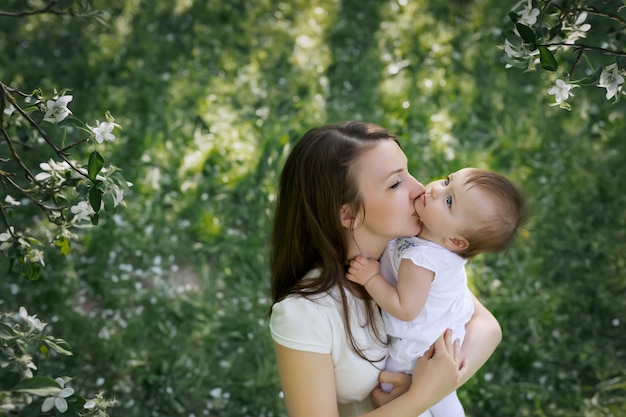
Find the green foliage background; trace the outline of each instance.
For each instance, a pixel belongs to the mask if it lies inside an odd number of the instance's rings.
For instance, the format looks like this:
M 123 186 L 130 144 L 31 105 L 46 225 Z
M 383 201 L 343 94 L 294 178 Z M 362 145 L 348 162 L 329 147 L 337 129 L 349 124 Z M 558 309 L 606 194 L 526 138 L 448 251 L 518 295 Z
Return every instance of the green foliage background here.
M 534 205 L 533 219 L 513 249 L 503 254 L 480 257 L 469 266 L 474 292 L 500 320 L 505 340 L 484 368 L 459 392 L 469 416 L 617 416 L 626 414 L 626 272 L 625 103 L 606 103 L 602 88 L 577 89 L 571 113 L 548 105 L 549 75 L 503 68 L 502 34 L 512 2 L 493 0 L 430 2 L 422 0 L 386 1 L 364 0 L 248 0 L 170 1 L 114 0 L 93 2 L 96 9 L 107 11 L 106 26 L 94 20 L 46 14 L 16 19 L 0 16 L 0 79 L 26 90 L 72 87 L 72 112 L 84 120 L 102 119 L 107 109 L 124 128 L 121 138 L 106 152 L 133 185 L 127 208 L 73 247 L 71 256 L 50 258 L 39 282 L 29 282 L 8 273 L 8 262 L 1 258 L 0 304 L 5 311 L 24 305 L 72 344 L 76 357 L 50 362 L 39 372 L 73 376 L 87 392 L 105 391 L 121 401 L 112 416 L 284 416 L 267 323 L 269 304 L 268 239 L 277 175 L 291 144 L 310 127 L 346 119 L 365 119 L 392 129 L 400 138 L 415 176 L 424 183 L 465 165 L 477 165 L 500 171 L 523 183 Z M 24 1 L 7 0 L 3 10 L 22 10 Z

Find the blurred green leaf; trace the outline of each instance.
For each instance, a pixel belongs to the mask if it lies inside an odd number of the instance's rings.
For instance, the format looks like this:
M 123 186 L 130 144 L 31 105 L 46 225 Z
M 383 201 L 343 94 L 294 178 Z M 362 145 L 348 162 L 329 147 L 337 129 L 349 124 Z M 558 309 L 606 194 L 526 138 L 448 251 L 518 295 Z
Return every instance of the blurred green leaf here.
M 43 339 L 43 342 L 50 348 L 58 353 L 68 356 L 72 356 L 73 354 L 71 350 L 71 346 L 65 340 L 52 337 L 48 336 Z
M 543 46 L 538 47 L 540 54 L 540 61 L 542 68 L 551 71 L 556 71 L 558 67 L 558 63 L 555 58 L 553 54 L 547 47 Z
M 0 376 L 0 391 L 8 391 L 20 381 L 21 377 L 19 373 L 11 371 L 4 371 Z
M 96 177 L 100 172 L 104 164 L 104 159 L 98 151 L 94 151 L 89 155 L 88 166 L 88 175 L 91 180 L 95 181 Z
M 525 25 L 520 23 L 516 23 L 516 27 L 518 31 L 518 32 L 524 41 L 525 43 L 534 44 L 536 43 L 537 38 L 533 30 L 529 27 Z
M 67 256 L 71 251 L 71 245 L 69 239 L 68 239 L 64 237 L 61 237 L 57 239 L 55 243 L 61 253 L 65 256 Z
M 103 195 L 103 202 L 104 210 L 108 213 L 114 213 L 115 209 L 115 205 L 114 204 L 115 202 L 113 196 L 109 193 L 107 193 Z
M 96 214 L 99 212 L 101 207 L 102 199 L 103 192 L 99 189 L 97 185 L 93 185 L 95 186 L 92 186 L 89 192 L 89 201 L 90 205 Z
M 3 323 L 0 323 L 0 339 L 6 340 L 13 339 L 15 336 L 15 331 L 9 326 Z
M 13 391 L 28 393 L 41 396 L 46 396 L 55 394 L 61 391 L 61 388 L 57 382 L 52 379 L 44 377 L 32 377 L 34 378 L 23 379 L 10 389 Z

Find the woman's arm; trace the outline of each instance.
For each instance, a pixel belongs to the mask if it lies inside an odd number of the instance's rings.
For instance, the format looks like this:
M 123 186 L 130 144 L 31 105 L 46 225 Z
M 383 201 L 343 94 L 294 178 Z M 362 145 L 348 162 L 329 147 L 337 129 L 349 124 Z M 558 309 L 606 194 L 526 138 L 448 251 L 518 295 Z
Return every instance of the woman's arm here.
M 468 381 L 486 362 L 493 353 L 502 339 L 502 330 L 496 318 L 482 305 L 478 299 L 474 295 L 474 306 L 475 310 L 470 320 L 466 325 L 466 333 L 460 355 L 468 361 L 468 369 L 459 386 Z
M 332 360 L 330 355 L 307 352 L 290 349 L 274 343 L 279 373 L 283 390 L 287 412 L 290 417 L 338 417 L 338 412 Z M 425 411 L 452 391 L 465 374 L 467 368 L 464 360 L 460 363 L 453 358 L 459 355 L 457 347 L 451 343 L 450 332 L 446 332 L 446 338 L 440 337 L 432 349 L 418 361 L 410 389 L 404 394 L 383 406 L 365 414 L 360 417 L 414 417 Z
M 285 404 L 288 416 L 293 417 L 317 417 L 321 416 L 338 417 L 337 396 L 335 387 L 333 363 L 330 354 L 324 354 L 301 351 L 288 348 L 274 342 L 278 370 L 284 395 Z

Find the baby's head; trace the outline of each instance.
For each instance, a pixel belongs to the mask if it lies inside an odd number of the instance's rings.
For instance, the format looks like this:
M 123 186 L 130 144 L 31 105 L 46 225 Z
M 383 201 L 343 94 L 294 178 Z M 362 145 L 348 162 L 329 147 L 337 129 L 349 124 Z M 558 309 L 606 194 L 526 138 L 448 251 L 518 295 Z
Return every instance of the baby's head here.
M 425 194 L 416 201 L 416 211 L 422 220 L 423 228 L 420 237 L 439 243 L 465 258 L 470 258 L 480 253 L 501 251 L 511 244 L 519 227 L 526 222 L 528 215 L 528 207 L 525 195 L 519 186 L 502 175 L 487 170 L 474 168 L 464 168 L 452 174 L 444 180 L 435 181 L 427 185 Z

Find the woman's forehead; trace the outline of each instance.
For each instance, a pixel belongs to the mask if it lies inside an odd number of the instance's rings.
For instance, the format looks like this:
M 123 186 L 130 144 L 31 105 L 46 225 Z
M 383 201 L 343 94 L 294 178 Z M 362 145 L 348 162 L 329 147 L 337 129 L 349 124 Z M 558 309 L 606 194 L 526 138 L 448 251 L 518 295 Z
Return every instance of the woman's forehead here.
M 407 165 L 407 157 L 397 143 L 393 140 L 380 140 L 372 147 L 362 154 L 358 162 L 359 173 L 363 176 L 369 177 L 383 181 L 396 174 L 405 170 Z

